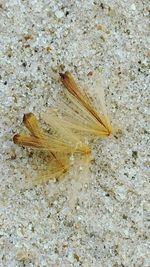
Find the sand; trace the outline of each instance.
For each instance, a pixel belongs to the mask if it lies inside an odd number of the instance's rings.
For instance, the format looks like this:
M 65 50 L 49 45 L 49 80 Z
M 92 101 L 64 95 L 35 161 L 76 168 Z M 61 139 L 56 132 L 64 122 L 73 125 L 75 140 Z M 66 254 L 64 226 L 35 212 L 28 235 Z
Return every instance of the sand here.
M 0 131 L 1 145 L 0 168 L 1 213 L 0 218 L 0 251 L 1 261 L 0 266 L 13 267 L 31 266 L 40 267 L 69 267 L 73 266 L 94 267 L 150 267 L 149 252 L 149 221 L 148 217 L 149 179 L 148 171 L 150 164 L 148 157 L 149 128 L 148 121 L 150 78 L 150 30 L 149 25 L 150 5 L 148 0 L 136 0 L 132 1 L 114 0 L 93 1 L 89 0 L 75 1 L 34 0 L 30 1 L 8 0 L 1 0 L 0 5 L 0 110 L 1 116 Z M 16 133 L 25 131 L 22 124 L 23 113 L 32 112 L 39 118 L 48 108 L 57 105 L 63 87 L 60 81 L 59 74 L 61 70 L 68 70 L 75 76 L 84 87 L 92 88 L 93 76 L 96 71 L 104 77 L 104 86 L 112 124 L 121 129 L 122 133 L 118 135 L 103 139 L 99 138 L 91 144 L 93 159 L 85 173 L 85 165 L 79 167 L 78 163 L 74 163 L 69 173 L 59 181 L 54 179 L 44 184 L 35 186 L 31 183 L 37 172 L 37 165 L 45 166 L 42 155 L 13 144 L 12 137 Z M 31 181 L 30 187 L 25 183 Z

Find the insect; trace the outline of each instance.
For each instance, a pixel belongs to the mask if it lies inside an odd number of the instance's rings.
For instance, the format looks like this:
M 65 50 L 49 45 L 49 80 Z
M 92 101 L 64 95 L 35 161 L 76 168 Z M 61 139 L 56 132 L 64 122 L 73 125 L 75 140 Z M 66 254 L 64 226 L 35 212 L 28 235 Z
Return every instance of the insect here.
M 107 112 L 105 104 L 104 96 L 103 92 L 98 89 L 97 91 L 100 94 L 95 97 L 98 98 L 97 104 L 100 106 L 101 112 L 99 113 L 94 107 L 92 101 L 92 97 L 91 97 L 84 91 L 82 92 L 80 88 L 75 81 L 72 75 L 68 71 L 64 73 L 60 73 L 61 80 L 63 84 L 66 88 L 67 89 L 66 91 L 67 97 L 70 101 L 71 108 L 69 108 L 69 104 L 65 106 L 63 113 L 63 119 L 65 122 L 67 127 L 72 130 L 79 133 L 81 135 L 90 135 L 102 137 L 105 136 L 109 136 L 111 135 L 113 131 Z
M 70 155 L 75 153 L 83 156 L 86 155 L 90 155 L 90 148 L 84 144 L 83 144 L 68 130 L 67 138 L 64 136 L 64 128 L 61 135 L 61 129 L 58 133 L 56 125 L 58 124 L 55 120 L 55 124 L 51 121 L 52 130 L 51 134 L 45 133 L 39 123 L 36 117 L 33 113 L 26 113 L 23 118 L 23 122 L 26 127 L 30 132 L 30 135 L 16 134 L 13 138 L 14 143 L 20 145 L 41 151 L 47 152 L 48 154 L 49 163 L 47 169 L 47 178 L 44 174 L 43 179 L 41 175 L 41 182 L 45 180 L 65 174 L 68 170 L 70 165 Z M 68 139 L 69 134 L 70 139 Z
M 61 80 L 67 90 L 65 92 L 67 96 L 66 102 L 63 100 L 59 107 L 60 113 L 55 110 L 50 109 L 42 115 L 43 120 L 50 126 L 50 134 L 46 133 L 42 128 L 34 113 L 28 113 L 23 116 L 23 123 L 29 131 L 31 135 L 16 134 L 13 138 L 14 143 L 44 152 L 48 154 L 48 158 L 47 175 L 43 176 L 41 174 L 41 182 L 54 177 L 58 177 L 66 173 L 70 167 L 70 159 L 71 155 L 78 157 L 88 164 L 91 159 L 91 151 L 87 144 L 87 137 L 91 136 L 98 137 L 106 137 L 111 135 L 114 130 L 111 125 L 106 109 L 103 91 L 100 91 L 98 86 L 97 89 L 98 94 L 92 94 L 92 98 L 85 90 L 80 89 L 73 77 L 68 71 L 64 73 L 60 73 Z M 100 107 L 99 112 L 94 103 L 95 98 L 97 106 Z

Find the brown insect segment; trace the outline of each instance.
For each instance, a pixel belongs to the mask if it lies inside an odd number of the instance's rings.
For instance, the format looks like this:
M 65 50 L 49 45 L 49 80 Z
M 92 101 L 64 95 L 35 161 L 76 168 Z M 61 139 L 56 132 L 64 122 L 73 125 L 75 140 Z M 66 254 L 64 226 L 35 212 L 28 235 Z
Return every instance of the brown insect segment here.
M 38 121 L 34 114 L 30 113 L 26 113 L 23 118 L 23 122 L 27 129 L 30 131 L 31 135 L 24 135 L 16 134 L 13 138 L 14 143 L 21 145 L 26 146 L 45 151 L 50 151 L 54 153 L 56 152 L 61 153 L 69 154 L 74 152 L 77 153 L 90 154 L 91 151 L 90 148 L 85 145 L 80 145 L 76 146 L 76 144 L 72 144 L 61 141 L 58 137 L 46 135 L 40 126 Z
M 30 147 L 43 150 L 48 150 L 50 149 L 46 142 L 46 140 L 38 138 L 34 136 L 28 136 L 24 135 L 16 134 L 13 138 L 14 143 L 16 144 Z
M 39 138 L 37 138 L 33 136 L 28 136 L 16 134 L 13 138 L 14 143 L 20 145 L 30 147 L 34 149 L 45 150 L 43 151 L 48 151 L 50 155 L 50 159 L 55 161 L 56 162 L 54 163 L 59 165 L 54 167 L 61 167 L 63 171 L 62 172 L 64 173 L 68 171 L 68 163 L 66 164 L 63 163 L 63 161 L 65 157 L 65 155 L 61 156 L 63 157 L 63 160 L 59 159 L 60 156 L 51 152 L 49 148 L 45 146 L 45 144 L 43 145 Z
M 105 118 L 97 113 L 97 111 L 93 108 L 91 103 L 87 96 L 85 95 L 81 92 L 79 87 L 75 81 L 73 77 L 70 73 L 71 72 L 66 71 L 65 73 L 60 73 L 61 80 L 64 85 L 71 95 L 76 98 L 79 103 L 93 116 L 100 125 L 102 130 L 106 133 L 105 134 L 109 136 L 111 133 L 112 135 L 112 130 L 110 126 L 109 128 L 106 122 L 105 123 Z
M 14 143 L 19 145 L 28 146 L 34 148 L 40 149 L 43 150 L 47 150 L 49 149 L 47 145 L 47 143 L 44 137 L 44 133 L 40 126 L 38 121 L 33 113 L 26 113 L 28 114 L 24 114 L 23 121 L 23 122 L 26 127 L 30 132 L 32 134 L 31 136 L 16 134 L 13 138 Z
M 24 114 L 23 121 L 23 122 L 26 127 L 30 132 L 32 134 L 31 136 L 16 134 L 13 138 L 14 143 L 20 145 L 30 147 L 34 149 L 38 149 L 42 151 L 46 151 L 49 153 L 49 157 L 51 166 L 50 171 L 50 175 L 60 175 L 67 172 L 69 167 L 69 160 L 65 155 L 51 152 L 50 147 L 49 143 L 48 145 L 48 140 L 46 140 L 44 131 L 41 128 L 37 119 L 33 113 L 26 113 L 28 114 Z
M 69 168 L 70 154 L 75 153 L 81 153 L 81 155 L 90 155 L 91 151 L 85 144 L 78 145 L 72 142 L 72 146 L 68 141 L 68 143 L 61 138 L 60 139 L 54 134 L 50 135 L 50 136 L 46 134 L 40 126 L 39 122 L 36 117 L 33 113 L 26 113 L 23 118 L 23 122 L 27 129 L 30 131 L 31 135 L 16 134 L 13 138 L 14 143 L 20 145 L 47 152 L 49 156 L 48 157 L 50 163 L 48 167 L 50 177 L 58 176 L 62 174 L 67 172 Z

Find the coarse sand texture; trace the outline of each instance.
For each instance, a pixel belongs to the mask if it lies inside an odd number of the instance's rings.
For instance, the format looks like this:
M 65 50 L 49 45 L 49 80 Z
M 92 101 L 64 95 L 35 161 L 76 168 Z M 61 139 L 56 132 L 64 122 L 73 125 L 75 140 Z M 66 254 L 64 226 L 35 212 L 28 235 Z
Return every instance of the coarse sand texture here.
M 149 226 L 149 198 L 150 194 L 149 179 L 149 170 L 150 164 L 149 153 L 150 61 L 150 2 L 146 0 L 61 0 L 0 0 L 0 7 L 0 136 L 1 142 L 0 165 L 0 266 L 5 267 L 150 267 Z M 82 134 L 83 139 L 81 143 L 74 141 L 78 138 L 75 131 L 73 141 L 69 143 L 69 153 L 58 151 L 55 156 L 27 147 L 19 146 L 13 142 L 13 136 L 17 134 L 29 136 L 29 125 L 25 127 L 22 122 L 24 114 L 34 114 L 45 132 L 52 136 L 52 130 L 44 119 L 45 114 L 52 111 L 56 112 L 69 110 L 71 98 L 66 101 L 65 86 L 62 82 L 66 71 L 70 72 L 83 90 L 92 95 L 97 104 L 99 110 L 101 106 L 99 90 L 104 90 L 109 119 L 104 124 L 109 128 L 105 137 L 95 136 L 90 141 L 87 135 Z M 49 171 L 58 171 L 58 178 L 53 175 L 50 180 L 45 174 L 45 183 L 40 183 L 40 175 L 47 170 L 47 163 L 51 163 Z M 70 129 L 66 132 L 66 124 L 62 124 L 63 117 L 59 117 L 61 126 L 64 136 L 59 134 L 56 143 L 68 139 Z M 92 154 L 88 157 L 74 151 L 81 152 L 82 145 L 88 146 Z M 74 121 L 77 117 L 68 112 L 69 117 Z M 120 129 L 115 134 L 112 129 Z M 104 134 L 107 129 L 101 129 Z M 76 109 L 76 114 L 81 115 Z

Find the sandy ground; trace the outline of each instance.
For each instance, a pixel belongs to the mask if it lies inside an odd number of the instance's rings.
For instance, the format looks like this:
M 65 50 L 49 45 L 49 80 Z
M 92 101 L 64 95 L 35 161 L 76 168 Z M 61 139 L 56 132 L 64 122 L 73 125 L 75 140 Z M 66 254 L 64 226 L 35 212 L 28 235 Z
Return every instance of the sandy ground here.
M 73 266 L 96 267 L 150 267 L 150 262 L 148 258 L 149 246 L 148 221 L 148 199 L 149 195 L 148 178 L 148 170 L 150 163 L 148 156 L 149 127 L 148 122 L 148 110 L 150 103 L 148 96 L 150 76 L 150 30 L 149 26 L 150 10 L 149 0 L 107 0 L 99 1 L 83 0 L 77 1 L 31 0 L 0 0 L 0 108 L 1 118 L 0 127 L 1 148 L 0 163 L 1 212 L 0 221 L 0 251 L 1 261 L 0 266 L 13 267 L 31 266 L 42 267 L 54 266 L 67 267 Z M 43 185 L 32 186 L 32 180 L 37 171 L 36 164 L 43 164 L 41 155 L 13 144 L 12 138 L 15 133 L 23 131 L 22 120 L 23 114 L 27 112 L 33 112 L 39 117 L 41 113 L 56 103 L 63 88 L 60 82 L 58 72 L 64 68 L 72 72 L 82 84 L 88 87 L 92 82 L 93 73 L 97 71 L 103 74 L 105 82 L 105 90 L 109 104 L 112 124 L 122 129 L 122 134 L 116 137 L 112 137 L 97 141 L 91 144 L 93 156 L 88 172 L 80 172 L 76 164 L 63 180 L 58 182 L 54 179 Z M 26 179 L 31 182 L 30 189 L 26 187 Z

